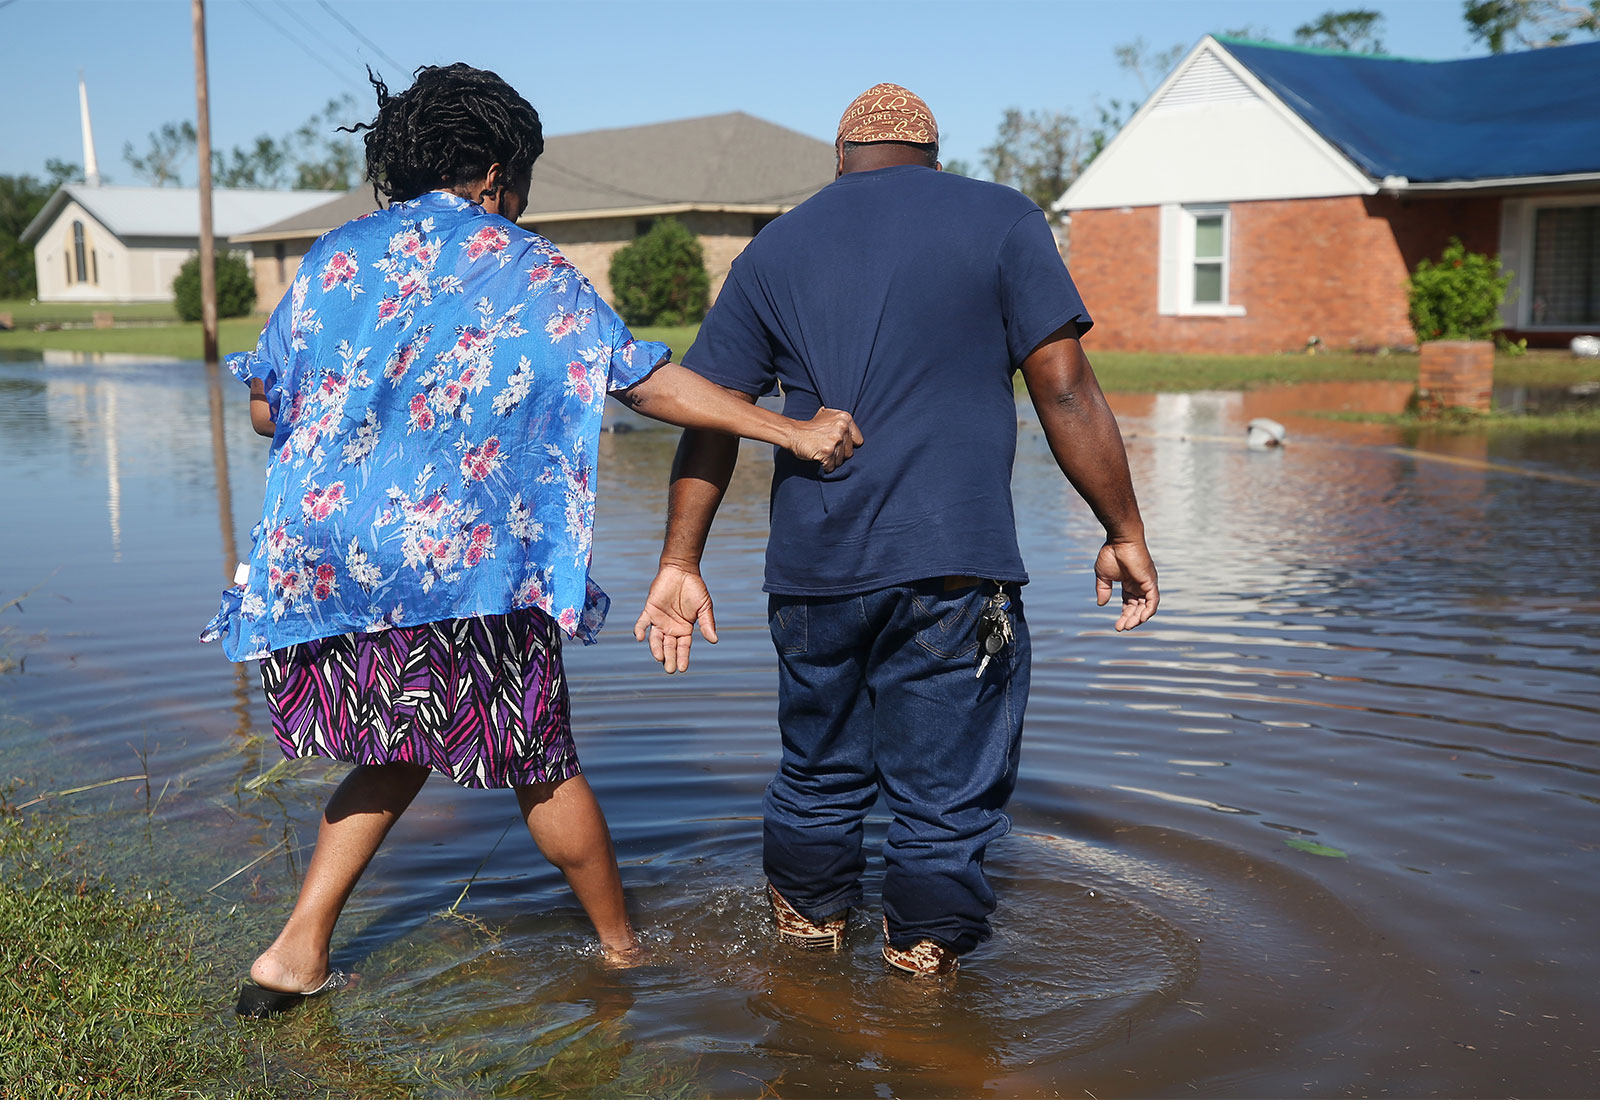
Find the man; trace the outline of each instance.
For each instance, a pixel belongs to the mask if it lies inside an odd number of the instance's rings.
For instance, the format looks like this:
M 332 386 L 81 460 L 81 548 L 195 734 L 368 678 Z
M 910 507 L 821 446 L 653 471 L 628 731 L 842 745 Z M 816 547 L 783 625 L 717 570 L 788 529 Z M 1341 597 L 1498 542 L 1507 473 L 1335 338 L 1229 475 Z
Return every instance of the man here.
M 863 820 L 880 792 L 893 815 L 884 850 L 884 958 L 898 970 L 943 975 L 987 935 L 995 899 L 981 869 L 986 846 L 1010 828 L 1002 809 L 1015 785 L 1031 655 L 1020 590 L 1027 579 L 1018 549 L 1010 491 L 1017 425 L 1011 374 L 1021 368 L 1054 456 L 1108 533 L 1095 565 L 1098 604 L 1122 584 L 1118 630 L 1134 628 L 1156 612 L 1158 591 L 1120 435 L 1077 339 L 1091 325 L 1040 208 L 1015 190 L 939 172 L 936 124 L 924 101 L 898 85 L 878 84 L 849 105 L 837 131 L 837 180 L 763 230 L 736 262 L 684 365 L 751 401 L 781 382 L 788 415 L 803 418 L 824 404 L 852 412 L 866 441 L 851 462 L 828 475 L 776 454 L 765 587 L 780 670 L 781 767 L 764 796 L 764 863 L 780 938 L 809 946 L 842 947 L 846 910 L 861 903 Z M 669 674 L 687 667 L 694 623 L 715 643 L 712 601 L 698 571 L 709 527 L 735 466 L 737 439 L 688 430 L 675 459 L 661 566 L 635 630 Z

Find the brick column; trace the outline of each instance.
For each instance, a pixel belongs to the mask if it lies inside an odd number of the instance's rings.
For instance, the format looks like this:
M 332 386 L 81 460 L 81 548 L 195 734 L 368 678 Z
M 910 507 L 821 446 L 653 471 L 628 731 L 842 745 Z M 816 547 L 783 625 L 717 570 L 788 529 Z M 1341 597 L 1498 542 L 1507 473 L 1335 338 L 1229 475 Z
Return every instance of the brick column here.
M 1460 407 L 1487 413 L 1491 408 L 1494 344 L 1490 341 L 1442 340 L 1421 343 L 1418 394 L 1421 406 L 1435 411 L 1452 407 Z

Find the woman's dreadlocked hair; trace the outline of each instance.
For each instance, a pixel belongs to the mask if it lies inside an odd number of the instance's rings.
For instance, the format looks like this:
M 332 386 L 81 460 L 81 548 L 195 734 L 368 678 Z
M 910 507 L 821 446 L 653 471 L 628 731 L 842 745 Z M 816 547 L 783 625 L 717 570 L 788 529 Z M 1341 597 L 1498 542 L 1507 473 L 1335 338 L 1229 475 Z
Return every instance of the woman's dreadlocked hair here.
M 439 188 L 453 188 L 484 177 L 491 164 L 501 163 L 511 181 L 529 172 L 544 146 L 541 124 L 536 110 L 497 74 L 459 63 L 444 66 L 420 66 L 415 72 L 412 87 L 392 97 L 382 79 L 367 70 L 378 99 L 378 112 L 372 123 L 356 123 L 349 132 L 365 130 L 367 168 L 376 193 L 398 203 Z

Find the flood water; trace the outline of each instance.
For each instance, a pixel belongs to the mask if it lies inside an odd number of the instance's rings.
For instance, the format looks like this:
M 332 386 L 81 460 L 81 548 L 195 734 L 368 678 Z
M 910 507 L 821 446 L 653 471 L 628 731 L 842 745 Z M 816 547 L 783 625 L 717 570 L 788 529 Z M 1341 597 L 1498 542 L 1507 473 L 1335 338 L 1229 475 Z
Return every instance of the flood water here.
M 948 987 L 884 973 L 874 910 L 855 915 L 848 951 L 818 958 L 770 942 L 760 866 L 760 794 L 776 763 L 775 672 L 760 587 L 769 457 L 747 444 L 706 563 L 723 641 L 698 648 L 690 674 L 666 679 L 629 634 L 656 557 L 673 432 L 637 431 L 603 438 L 595 571 L 615 605 L 601 644 L 566 649 L 580 754 L 613 826 L 633 914 L 657 962 L 619 975 L 598 968 L 580 912 L 519 825 L 512 796 L 430 782 L 357 889 L 335 941 L 335 962 L 362 972 L 360 986 L 265 1028 L 333 1027 L 332 1056 L 403 1078 L 427 1060 L 425 1095 L 948 1096 L 1582 1096 L 1600 1088 L 1596 938 L 1600 869 L 1600 441 L 1401 436 L 1392 428 L 1297 417 L 1306 408 L 1400 409 L 1408 386 L 1388 384 L 1115 397 L 1163 585 L 1160 615 L 1120 637 L 1091 595 L 1095 522 L 1055 470 L 1025 400 L 1015 482 L 1036 659 L 1012 833 L 989 852 L 1000 901 L 993 935 Z M 241 975 L 290 904 L 338 766 L 312 760 L 280 765 L 254 675 L 195 642 L 260 507 L 264 444 L 249 432 L 243 387 L 224 385 L 230 496 L 219 503 L 206 374 L 198 364 L 0 362 L 1 602 L 0 653 L 21 666 L 0 675 L 0 769 L 34 794 L 141 776 L 45 801 L 32 811 L 67 816 L 130 878 L 171 879 L 236 934 L 224 963 Z M 1243 424 L 1260 414 L 1289 424 L 1287 447 L 1248 451 Z

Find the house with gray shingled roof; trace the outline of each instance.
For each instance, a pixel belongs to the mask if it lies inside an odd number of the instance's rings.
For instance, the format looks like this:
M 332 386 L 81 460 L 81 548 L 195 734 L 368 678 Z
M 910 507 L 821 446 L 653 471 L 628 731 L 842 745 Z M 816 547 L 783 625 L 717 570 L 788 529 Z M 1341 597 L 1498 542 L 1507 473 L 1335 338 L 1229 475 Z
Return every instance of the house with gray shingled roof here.
M 535 164 L 529 206 L 519 222 L 548 238 L 610 298 L 609 269 L 613 254 L 650 228 L 656 218 L 673 216 L 699 237 L 715 297 L 732 262 L 761 227 L 834 179 L 834 150 L 826 142 L 739 112 L 655 124 L 547 137 L 544 152 Z M 371 187 L 364 186 L 288 217 L 230 235 L 233 245 L 252 250 L 260 308 L 270 309 L 288 289 L 303 255 L 316 237 L 377 206 Z

